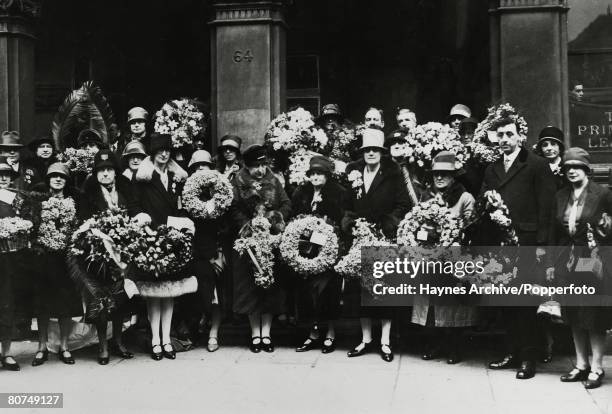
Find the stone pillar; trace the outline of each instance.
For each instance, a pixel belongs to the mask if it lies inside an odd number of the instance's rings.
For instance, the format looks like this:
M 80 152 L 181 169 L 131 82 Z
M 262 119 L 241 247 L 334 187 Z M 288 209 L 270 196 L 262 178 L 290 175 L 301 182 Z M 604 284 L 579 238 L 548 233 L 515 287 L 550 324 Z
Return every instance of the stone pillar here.
M 35 89 L 35 46 L 34 19 L 40 14 L 40 3 L 32 0 L 0 0 L 0 130 L 18 130 L 25 142 L 32 140 L 34 131 Z
M 509 102 L 522 112 L 529 126 L 529 143 L 536 143 L 539 131 L 548 124 L 556 125 L 569 132 L 569 119 L 567 49 L 567 0 L 490 0 L 491 26 L 491 86 L 493 102 Z
M 278 1 L 246 2 L 238 3 L 217 2 L 214 6 L 215 14 L 214 20 L 210 23 L 211 28 L 212 100 L 212 128 L 213 150 L 221 136 L 230 133 L 238 135 L 243 138 L 243 147 L 253 143 L 263 142 L 264 133 L 271 119 L 285 110 L 286 70 L 286 28 L 284 18 L 283 2 Z

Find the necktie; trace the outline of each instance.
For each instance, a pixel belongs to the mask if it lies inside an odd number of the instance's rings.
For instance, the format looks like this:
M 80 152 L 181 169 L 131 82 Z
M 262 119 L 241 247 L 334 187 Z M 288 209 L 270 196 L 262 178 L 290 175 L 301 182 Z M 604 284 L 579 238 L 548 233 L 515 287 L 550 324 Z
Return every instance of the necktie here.
M 509 157 L 505 157 L 504 160 L 504 169 L 507 173 L 510 168 L 511 164 L 511 159 Z

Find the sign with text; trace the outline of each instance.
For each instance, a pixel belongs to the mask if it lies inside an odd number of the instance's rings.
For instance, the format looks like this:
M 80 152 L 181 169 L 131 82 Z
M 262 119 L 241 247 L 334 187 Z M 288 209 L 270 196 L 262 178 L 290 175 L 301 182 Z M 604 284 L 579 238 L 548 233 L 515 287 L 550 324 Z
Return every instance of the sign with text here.
M 572 101 L 570 105 L 570 133 L 571 145 L 581 147 L 593 155 L 593 161 L 603 163 L 612 162 L 612 105 L 603 105 Z

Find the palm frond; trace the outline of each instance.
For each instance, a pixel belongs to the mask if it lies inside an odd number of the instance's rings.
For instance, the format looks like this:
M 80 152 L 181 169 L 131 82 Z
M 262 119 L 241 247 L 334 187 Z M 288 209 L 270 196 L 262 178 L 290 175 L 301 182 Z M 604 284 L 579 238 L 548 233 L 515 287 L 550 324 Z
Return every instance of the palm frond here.
M 114 121 L 114 116 L 111 108 L 103 94 L 101 88 L 97 86 L 91 81 L 86 81 L 80 88 L 71 92 L 66 98 L 59 108 L 52 125 L 52 134 L 56 148 L 62 151 L 68 147 L 76 147 L 76 139 L 80 131 L 84 129 L 93 129 L 98 132 L 106 144 L 111 144 L 109 141 L 110 137 L 109 128 Z

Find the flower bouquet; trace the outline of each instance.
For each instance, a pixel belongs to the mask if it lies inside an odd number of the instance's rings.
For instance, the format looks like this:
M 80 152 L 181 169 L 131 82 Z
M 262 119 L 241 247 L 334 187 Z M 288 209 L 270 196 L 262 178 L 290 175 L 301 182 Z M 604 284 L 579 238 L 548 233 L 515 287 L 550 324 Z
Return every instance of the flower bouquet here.
M 280 242 L 280 235 L 271 235 L 271 223 L 265 217 L 257 216 L 240 230 L 240 237 L 234 242 L 234 249 L 241 255 L 247 254 L 253 263 L 255 284 L 260 287 L 266 289 L 272 286 L 275 281 L 274 276 L 275 250 L 278 246 Z
M 84 173 L 89 174 L 92 172 L 93 168 L 95 153 L 85 149 L 66 148 L 65 151 L 57 155 L 58 161 L 66 164 L 71 172 L 76 173 Z
M 346 125 L 342 125 L 334 130 L 332 130 L 330 139 L 331 145 L 330 157 L 345 162 L 351 162 L 351 154 L 358 142 L 358 138 L 355 129 Z
M 204 119 L 204 115 L 190 99 L 182 98 L 165 103 L 160 110 L 156 112 L 154 130 L 161 134 L 167 134 L 171 136 L 173 148 L 178 148 L 192 143 L 194 138 L 204 132 L 206 127 Z
M 265 142 L 270 146 L 273 151 L 278 151 L 283 150 L 291 153 L 299 149 L 306 149 L 314 151 L 322 151 L 328 144 L 328 137 L 322 129 L 316 126 L 312 114 L 306 110 L 300 107 L 295 110 L 281 114 L 271 121 L 265 136 Z
M 41 217 L 41 223 L 38 230 L 37 243 L 49 251 L 54 252 L 63 251 L 67 249 L 76 224 L 76 210 L 73 198 L 58 198 L 52 197 L 47 200 L 42 202 Z
M 232 186 L 226 176 L 214 170 L 207 171 L 198 171 L 188 178 L 183 188 L 182 201 L 184 209 L 195 218 L 210 219 L 214 219 L 220 217 L 227 211 L 231 204 L 233 199 L 233 193 Z M 202 198 L 206 198 L 205 202 Z
M 0 218 L 0 252 L 5 253 L 17 251 L 22 249 L 28 247 L 28 238 L 33 227 L 33 223 L 29 220 L 25 220 L 19 217 Z
M 488 108 L 488 113 L 485 119 L 479 123 L 475 131 L 472 142 L 468 144 L 472 155 L 479 162 L 488 164 L 497 161 L 502 155 L 498 145 L 490 142 L 488 134 L 495 122 L 503 118 L 511 118 L 518 124 L 518 132 L 521 136 L 522 141 L 526 140 L 528 129 L 525 119 L 517 113 L 516 109 L 508 103 L 498 105 Z
M 156 278 L 177 276 L 191 264 L 193 258 L 192 251 L 192 234 L 184 230 L 179 230 L 169 226 L 163 225 L 159 225 L 155 230 L 145 227 L 145 231 L 141 237 L 127 247 L 132 258 L 132 262 L 138 270 L 146 273 L 155 275 Z
M 423 125 L 418 125 L 414 130 L 413 136 L 407 136 L 408 144 L 406 147 L 406 157 L 410 163 L 415 163 L 419 168 L 430 169 L 433 158 L 441 151 L 450 151 L 454 153 L 456 158 L 456 169 L 463 167 L 469 158 L 469 153 L 461 141 L 459 134 L 450 126 L 434 122 L 430 122 Z
M 313 275 L 317 275 L 331 268 L 336 262 L 338 255 L 338 238 L 334 231 L 333 227 L 322 219 L 311 215 L 303 215 L 296 218 L 287 225 L 281 239 L 280 247 L 281 258 L 295 271 L 299 274 L 306 276 Z M 307 244 L 305 251 L 309 254 L 309 248 L 318 245 L 319 247 L 317 254 L 312 257 L 305 257 L 301 248 Z
M 361 268 L 361 247 L 391 247 L 395 245 L 386 239 L 380 230 L 376 229 L 374 225 L 359 217 L 355 222 L 352 232 L 353 236 L 353 243 L 348 252 L 336 265 L 334 268 L 340 275 L 350 279 L 358 279 L 363 287 L 369 292 L 372 292 L 373 283 L 383 283 L 382 279 L 377 280 L 370 274 L 362 275 Z
M 509 246 L 518 245 L 518 238 L 512 224 L 509 211 L 500 194 L 494 190 L 489 190 L 484 193 L 482 197 L 478 202 L 476 208 L 478 221 L 488 220 L 495 225 L 496 230 L 500 233 L 496 242 L 501 246 Z

